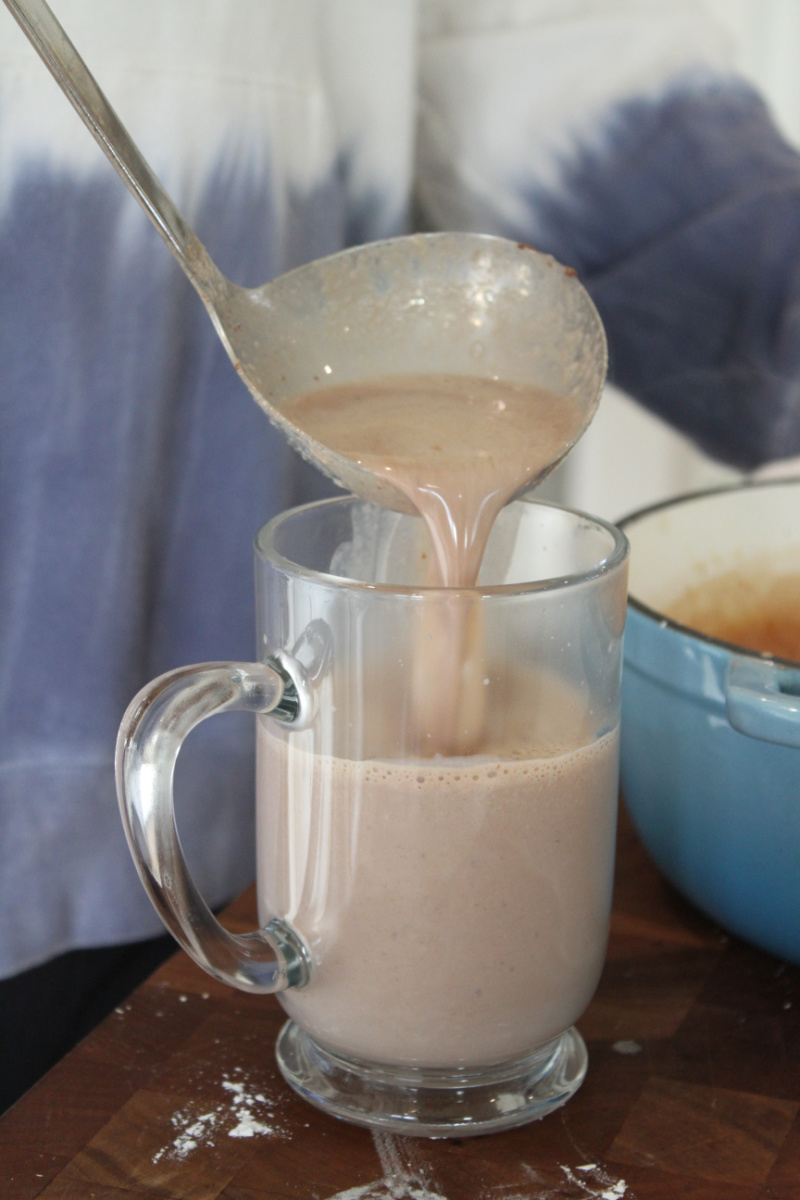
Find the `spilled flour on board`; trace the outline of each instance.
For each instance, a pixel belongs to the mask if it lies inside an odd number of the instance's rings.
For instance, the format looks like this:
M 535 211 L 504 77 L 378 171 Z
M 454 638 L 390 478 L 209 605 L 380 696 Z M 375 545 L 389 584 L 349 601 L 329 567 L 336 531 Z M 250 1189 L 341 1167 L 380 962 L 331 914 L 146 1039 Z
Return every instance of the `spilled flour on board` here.
M 524 1196 L 520 1195 L 519 1200 L 624 1200 L 637 1200 L 624 1179 L 616 1178 L 597 1163 L 586 1163 L 572 1167 L 563 1164 L 559 1166 L 562 1178 L 556 1183 L 541 1176 L 536 1170 L 523 1163 L 522 1168 L 526 1178 L 540 1188 L 534 1192 L 526 1192 Z M 503 1200 L 512 1200 L 511 1196 Z
M 424 1162 L 419 1143 L 411 1138 L 384 1133 L 372 1133 L 373 1139 L 383 1173 L 381 1179 L 341 1191 L 326 1200 L 462 1200 L 461 1197 L 446 1196 L 435 1182 L 429 1164 Z M 496 1185 L 470 1193 L 472 1200 L 637 1200 L 623 1179 L 615 1178 L 597 1163 L 585 1163 L 574 1167 L 559 1165 L 561 1179 L 546 1178 L 524 1163 L 520 1163 L 522 1189 L 514 1191 L 516 1184 Z
M 327 1200 L 448 1200 L 436 1187 L 430 1175 L 429 1167 L 421 1161 L 421 1155 L 417 1143 L 411 1138 L 373 1131 L 372 1137 L 383 1172 L 383 1178 L 364 1185 L 354 1187 L 338 1193 Z
M 204 1112 L 196 1105 L 189 1105 L 174 1112 L 170 1119 L 175 1132 L 174 1140 L 160 1149 L 152 1159 L 154 1164 L 164 1158 L 181 1161 L 201 1146 L 214 1146 L 216 1137 L 246 1138 L 278 1134 L 284 1132 L 276 1125 L 274 1117 L 275 1102 L 250 1084 L 247 1076 L 241 1068 L 235 1068 L 232 1077 L 223 1074 L 220 1086 L 223 1097 L 220 1103 Z
M 628 1188 L 624 1179 L 615 1179 L 596 1164 L 585 1164 L 574 1168 L 561 1165 L 561 1170 L 568 1181 L 580 1189 L 576 1194 L 576 1199 L 584 1197 L 588 1200 L 621 1200 L 624 1196 L 630 1200 L 634 1199 Z
M 219 1085 L 221 1097 L 219 1103 L 206 1106 L 188 1104 L 170 1115 L 175 1137 L 152 1157 L 152 1162 L 184 1160 L 202 1147 L 213 1147 L 221 1137 L 246 1138 L 287 1135 L 287 1131 L 276 1122 L 275 1111 L 278 1101 L 252 1085 L 246 1072 L 237 1067 L 230 1075 L 224 1073 Z M 465 1200 L 462 1194 L 447 1193 L 436 1180 L 430 1160 L 430 1144 L 407 1136 L 373 1132 L 372 1138 L 382 1173 L 378 1179 L 340 1191 L 324 1200 Z M 482 1184 L 476 1179 L 468 1200 L 637 1200 L 623 1179 L 615 1178 L 600 1164 L 588 1161 L 576 1166 L 560 1165 L 545 1174 L 520 1161 L 518 1179 L 504 1184 Z

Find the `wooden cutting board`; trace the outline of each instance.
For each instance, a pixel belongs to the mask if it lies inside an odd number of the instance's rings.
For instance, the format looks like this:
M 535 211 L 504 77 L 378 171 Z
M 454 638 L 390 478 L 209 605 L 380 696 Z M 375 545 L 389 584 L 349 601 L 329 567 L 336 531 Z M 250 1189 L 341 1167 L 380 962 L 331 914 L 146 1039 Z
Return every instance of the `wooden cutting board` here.
M 276 1071 L 272 1047 L 284 1016 L 276 1000 L 235 993 L 207 977 L 179 952 L 0 1120 L 0 1200 L 131 1200 L 132 1196 L 173 1200 L 658 1200 L 800 1200 L 800 972 L 724 935 L 672 892 L 650 864 L 623 815 L 620 832 L 616 895 L 607 964 L 598 993 L 580 1025 L 590 1051 L 589 1074 L 579 1093 L 561 1111 L 525 1128 L 475 1139 L 430 1141 L 372 1134 L 324 1116 L 293 1095 Z M 255 907 L 251 890 L 227 910 L 226 925 L 240 931 L 254 927 Z

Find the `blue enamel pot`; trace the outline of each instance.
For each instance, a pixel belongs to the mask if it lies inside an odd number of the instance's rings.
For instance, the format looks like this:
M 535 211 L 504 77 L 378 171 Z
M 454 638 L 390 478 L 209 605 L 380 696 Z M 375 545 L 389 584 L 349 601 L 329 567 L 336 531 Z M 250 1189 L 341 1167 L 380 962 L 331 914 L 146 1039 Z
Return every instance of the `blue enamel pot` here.
M 622 787 L 630 814 L 645 846 L 666 877 L 690 900 L 728 930 L 781 958 L 800 964 L 800 666 L 708 637 L 666 618 L 662 610 L 685 591 L 718 573 L 741 567 L 800 574 L 800 479 L 722 489 L 688 496 L 636 513 L 620 523 L 631 543 L 629 604 L 625 640 L 621 766 Z

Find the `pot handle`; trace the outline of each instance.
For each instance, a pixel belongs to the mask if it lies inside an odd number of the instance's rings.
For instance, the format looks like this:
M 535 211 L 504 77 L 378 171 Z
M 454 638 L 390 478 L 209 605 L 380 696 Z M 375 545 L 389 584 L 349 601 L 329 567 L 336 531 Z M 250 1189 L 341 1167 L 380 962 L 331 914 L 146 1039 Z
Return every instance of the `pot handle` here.
M 753 738 L 790 747 L 800 747 L 800 669 L 778 663 L 768 659 L 734 658 L 728 670 L 725 692 L 728 721 L 737 731 Z
M 116 761 L 117 787 L 123 823 L 133 859 L 150 899 L 168 929 L 199 966 L 224 983 L 252 993 L 270 993 L 304 986 L 310 978 L 310 956 L 300 936 L 278 917 L 263 928 L 241 935 L 228 933 L 211 913 L 192 879 L 180 845 L 174 817 L 173 780 L 175 762 L 184 739 L 197 724 L 213 714 L 236 709 L 269 714 L 275 719 L 301 728 L 309 717 L 310 699 L 299 665 L 282 653 L 262 663 L 209 663 L 176 669 L 149 683 L 132 701 L 123 718 L 118 737 Z

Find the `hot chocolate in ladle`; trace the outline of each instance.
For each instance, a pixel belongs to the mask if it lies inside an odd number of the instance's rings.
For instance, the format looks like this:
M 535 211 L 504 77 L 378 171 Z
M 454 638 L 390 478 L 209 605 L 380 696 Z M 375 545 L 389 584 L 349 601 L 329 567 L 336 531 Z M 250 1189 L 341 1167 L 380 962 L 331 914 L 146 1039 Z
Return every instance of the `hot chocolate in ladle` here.
M 491 237 L 461 233 L 415 235 L 367 245 L 306 265 L 254 290 L 233 284 L 219 271 L 138 150 L 44 0 L 5 0 L 6 4 L 123 179 L 144 208 L 198 292 L 235 367 L 258 403 L 301 453 L 321 467 L 343 487 L 385 507 L 411 512 L 411 503 L 384 478 L 314 440 L 287 419 L 282 409 L 289 397 L 331 384 L 345 384 L 379 372 L 384 375 L 443 373 L 532 384 L 571 399 L 577 412 L 573 433 L 556 456 L 519 490 L 525 491 L 550 471 L 577 440 L 594 415 L 605 377 L 606 343 L 599 316 L 574 273 L 526 246 Z

